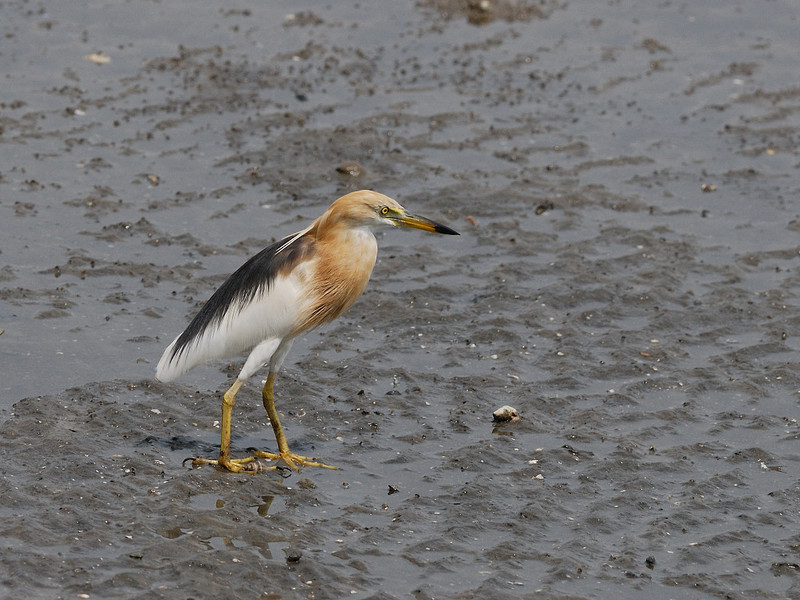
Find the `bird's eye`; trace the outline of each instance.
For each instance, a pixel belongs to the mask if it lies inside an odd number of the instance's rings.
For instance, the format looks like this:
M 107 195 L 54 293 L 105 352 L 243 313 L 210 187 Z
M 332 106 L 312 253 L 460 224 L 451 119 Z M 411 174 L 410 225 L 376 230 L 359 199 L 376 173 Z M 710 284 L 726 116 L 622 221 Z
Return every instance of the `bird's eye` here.
M 385 216 L 389 214 L 389 210 L 388 207 L 385 206 L 380 209 L 380 211 L 381 215 Z

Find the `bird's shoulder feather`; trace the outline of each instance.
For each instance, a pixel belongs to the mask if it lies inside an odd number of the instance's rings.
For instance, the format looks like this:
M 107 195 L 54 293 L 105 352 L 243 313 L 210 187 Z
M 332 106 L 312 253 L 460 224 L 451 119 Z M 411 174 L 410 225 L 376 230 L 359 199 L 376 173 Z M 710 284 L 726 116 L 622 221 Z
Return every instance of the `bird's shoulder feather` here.
M 269 291 L 277 278 L 291 273 L 299 264 L 313 255 L 315 240 L 304 231 L 288 236 L 265 248 L 248 260 L 223 283 L 203 306 L 181 335 L 176 340 L 171 350 L 173 359 L 182 354 L 211 327 L 219 326 L 226 318 L 243 310 L 262 294 Z

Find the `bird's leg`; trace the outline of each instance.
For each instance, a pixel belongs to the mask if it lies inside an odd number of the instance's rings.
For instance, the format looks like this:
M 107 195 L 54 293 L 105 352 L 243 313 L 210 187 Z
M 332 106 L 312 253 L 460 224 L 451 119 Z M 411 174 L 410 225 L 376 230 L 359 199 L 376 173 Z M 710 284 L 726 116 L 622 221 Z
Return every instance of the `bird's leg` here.
M 260 451 L 254 453 L 256 457 L 269 459 L 272 460 L 281 459 L 294 470 L 298 470 L 303 466 L 323 467 L 330 469 L 337 469 L 339 468 L 322 463 L 313 461 L 308 457 L 295 454 L 291 452 L 280 422 L 278 414 L 274 402 L 274 394 L 273 389 L 275 377 L 275 372 L 269 372 L 266 382 L 262 391 L 262 395 L 263 403 L 272 425 L 278 446 L 279 454 Z
M 229 389 L 223 394 L 222 409 L 221 434 L 220 455 L 218 460 L 191 457 L 192 467 L 198 467 L 204 464 L 212 464 L 220 466 L 232 472 L 243 472 L 241 471 L 255 472 L 255 470 L 249 467 L 249 463 L 253 463 L 256 460 L 252 457 L 241 459 L 231 459 L 230 455 L 232 410 L 235 402 L 235 397 L 243 382 L 237 379 Z
M 231 470 L 230 463 L 231 425 L 233 408 L 236 394 L 243 384 L 238 378 L 233 384 L 223 395 L 222 408 L 220 454 L 218 464 Z

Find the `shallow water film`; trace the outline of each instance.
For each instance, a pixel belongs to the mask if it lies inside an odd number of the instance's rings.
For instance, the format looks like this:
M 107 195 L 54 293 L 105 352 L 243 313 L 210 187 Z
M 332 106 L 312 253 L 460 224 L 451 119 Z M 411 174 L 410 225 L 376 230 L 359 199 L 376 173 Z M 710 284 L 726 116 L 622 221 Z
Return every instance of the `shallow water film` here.
M 800 95 L 796 5 L 775 0 L 631 1 L 424 0 L 388 2 L 46 2 L 0 1 L 0 453 L 0 596 L 12 598 L 585 599 L 800 598 L 800 342 Z M 221 399 L 245 357 L 203 365 L 170 385 L 154 381 L 153 368 L 162 352 L 227 275 L 258 250 L 310 223 L 338 196 L 364 187 L 386 193 L 413 211 L 460 230 L 460 238 L 399 231 L 378 232 L 379 260 L 364 296 L 339 321 L 299 338 L 276 381 L 277 406 L 292 449 L 341 468 L 237 474 L 182 463 L 187 456 L 217 456 Z M 239 393 L 233 416 L 233 455 L 276 448 L 255 377 Z M 495 423 L 493 412 L 510 405 L 519 416 Z

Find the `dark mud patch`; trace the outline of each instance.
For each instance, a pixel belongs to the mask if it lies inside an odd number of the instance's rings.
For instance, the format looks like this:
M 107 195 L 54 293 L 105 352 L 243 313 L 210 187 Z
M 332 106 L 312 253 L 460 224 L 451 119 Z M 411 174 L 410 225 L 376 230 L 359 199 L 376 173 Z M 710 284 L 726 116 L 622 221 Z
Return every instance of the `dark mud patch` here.
M 486 399 L 504 397 L 507 384 L 490 377 L 448 380 L 397 373 L 400 384 L 385 391 L 353 388 L 353 376 L 369 373 L 355 362 L 333 397 L 290 370 L 281 380 L 279 404 L 293 449 L 341 466 L 340 471 L 306 469 L 302 474 L 235 475 L 207 467 L 194 470 L 181 466 L 186 456 L 217 454 L 219 393 L 183 392 L 151 382 L 93 384 L 55 396 L 30 398 L 17 403 L 1 429 L 3 507 L 0 534 L 6 553 L 2 579 L 8 593 L 28 597 L 134 597 L 185 598 L 188 590 L 222 596 L 305 597 L 403 597 L 412 590 L 427 597 L 516 597 L 525 589 L 567 590 L 575 597 L 592 597 L 598 581 L 630 591 L 705 587 L 710 597 L 747 584 L 794 593 L 796 479 L 798 424 L 787 415 L 731 410 L 723 392 L 703 393 L 720 403 L 699 403 L 651 378 L 601 397 L 581 395 L 542 396 L 536 384 L 517 385 L 512 396 L 524 414 L 518 423 L 497 428 L 485 410 Z M 245 388 L 234 413 L 233 453 L 245 457 L 250 447 L 275 448 L 256 390 Z M 570 388 L 555 376 L 548 384 Z

